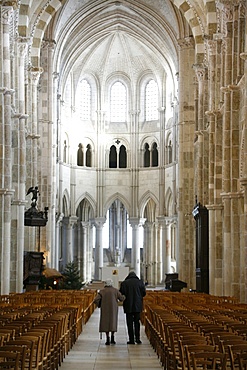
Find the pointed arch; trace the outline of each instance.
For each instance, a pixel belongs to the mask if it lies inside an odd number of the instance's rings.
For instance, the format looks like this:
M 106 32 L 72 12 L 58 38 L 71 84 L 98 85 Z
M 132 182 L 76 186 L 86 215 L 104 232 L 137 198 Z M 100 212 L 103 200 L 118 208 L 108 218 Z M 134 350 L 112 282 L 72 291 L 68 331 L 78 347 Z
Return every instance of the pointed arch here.
M 141 197 L 139 204 L 140 213 L 140 217 L 145 218 L 144 216 L 145 208 L 147 204 L 151 199 L 152 201 L 155 206 L 155 217 L 157 217 L 159 213 L 159 202 L 157 198 L 152 192 L 148 191 Z
M 114 193 L 106 202 L 104 206 L 104 214 L 105 216 L 107 212 L 112 203 L 117 200 L 121 201 L 126 209 L 128 214 L 130 214 L 131 207 L 128 201 L 124 196 L 117 192 L 118 193 Z
M 62 197 L 62 213 L 63 213 L 65 217 L 69 217 L 70 213 L 70 200 L 69 193 L 67 189 L 65 189 L 65 190 Z
M 170 186 L 167 190 L 165 198 L 165 204 L 166 216 L 168 216 L 169 217 L 173 215 L 174 203 L 173 194 L 171 189 Z
M 91 195 L 87 192 L 84 192 L 76 202 L 75 207 L 77 211 L 80 206 L 80 204 L 84 201 L 88 203 L 92 209 L 92 218 L 94 218 L 96 213 L 96 202 Z

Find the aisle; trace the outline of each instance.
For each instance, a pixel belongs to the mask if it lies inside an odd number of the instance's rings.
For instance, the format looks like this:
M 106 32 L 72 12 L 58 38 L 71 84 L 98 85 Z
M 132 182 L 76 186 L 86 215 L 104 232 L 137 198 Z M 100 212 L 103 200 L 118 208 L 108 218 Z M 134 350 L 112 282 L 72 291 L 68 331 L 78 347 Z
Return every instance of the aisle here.
M 143 326 L 141 326 L 141 335 L 142 345 L 127 345 L 127 334 L 125 320 L 125 316 L 123 312 L 123 308 L 119 306 L 118 331 L 116 334 L 116 345 L 105 346 L 105 335 L 102 335 L 102 340 L 98 331 L 99 319 L 99 309 L 96 309 L 87 324 L 85 325 L 82 333 L 73 347 L 65 358 L 64 361 L 59 369 L 64 370 L 101 370 L 106 369 L 110 370 L 123 369 L 140 369 L 144 370 L 161 369 L 162 367 L 157 357 L 157 356 L 146 337 Z

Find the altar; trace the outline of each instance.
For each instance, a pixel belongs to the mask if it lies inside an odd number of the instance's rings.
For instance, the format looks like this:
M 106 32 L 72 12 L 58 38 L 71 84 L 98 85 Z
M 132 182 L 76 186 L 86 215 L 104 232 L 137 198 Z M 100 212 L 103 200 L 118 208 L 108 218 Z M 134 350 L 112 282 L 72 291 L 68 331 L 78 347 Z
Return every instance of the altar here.
M 105 267 L 102 267 L 101 270 L 101 280 L 104 281 L 109 278 L 111 278 L 113 281 L 113 286 L 118 289 L 120 288 L 120 285 L 123 280 L 125 280 L 125 279 L 129 273 L 129 267 L 115 266 L 109 266 Z

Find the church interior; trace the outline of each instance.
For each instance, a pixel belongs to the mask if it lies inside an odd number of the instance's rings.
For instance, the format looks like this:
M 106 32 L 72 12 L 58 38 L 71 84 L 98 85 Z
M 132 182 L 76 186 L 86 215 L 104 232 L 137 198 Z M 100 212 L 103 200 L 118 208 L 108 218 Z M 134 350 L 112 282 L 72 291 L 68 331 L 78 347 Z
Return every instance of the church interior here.
M 0 199 L 1 210 L 0 218 L 1 252 L 0 257 L 1 295 L 23 292 L 24 261 L 25 253 L 42 253 L 45 266 L 61 272 L 69 262 L 76 262 L 83 283 L 103 280 L 103 275 L 109 271 L 121 280 L 127 269 L 133 269 L 148 287 L 164 287 L 168 274 L 177 274 L 179 280 L 186 283 L 186 289 L 221 296 L 233 296 L 243 303 L 247 302 L 247 134 L 246 120 L 247 98 L 247 41 L 246 0 L 34 0 L 1 0 L 0 57 L 1 72 L 0 103 L 0 170 L 1 176 Z

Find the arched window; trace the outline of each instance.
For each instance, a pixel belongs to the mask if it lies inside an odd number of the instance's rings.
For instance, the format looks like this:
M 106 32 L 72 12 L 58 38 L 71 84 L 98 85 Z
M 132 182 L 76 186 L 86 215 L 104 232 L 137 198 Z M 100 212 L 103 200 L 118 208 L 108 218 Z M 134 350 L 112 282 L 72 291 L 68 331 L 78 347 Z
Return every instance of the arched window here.
M 119 168 L 126 168 L 127 166 L 127 158 L 126 149 L 124 145 L 121 145 L 119 153 Z
M 126 168 L 127 166 L 127 156 L 126 147 L 123 145 L 120 146 L 120 148 L 115 146 L 116 145 L 112 145 L 110 149 L 109 158 L 109 168 Z
M 158 165 L 158 154 L 157 145 L 155 142 L 152 146 L 151 152 L 152 160 L 152 167 L 157 167 Z
M 172 163 L 173 151 L 172 144 L 171 140 L 168 141 L 167 150 L 167 159 L 166 163 L 168 164 Z
M 116 148 L 113 144 L 110 149 L 109 158 L 109 168 L 117 168 L 117 153 Z
M 147 83 L 145 91 L 145 110 L 146 121 L 157 120 L 158 120 L 158 86 L 156 82 L 152 79 Z
M 92 151 L 91 146 L 89 143 L 86 148 L 86 167 L 92 167 Z
M 150 154 L 149 145 L 146 143 L 144 147 L 144 167 L 150 167 Z
M 83 164 L 84 161 L 83 154 L 83 147 L 81 143 L 78 145 L 77 158 L 77 166 L 83 166 L 84 162 Z
M 81 97 L 80 102 L 80 116 L 82 120 L 90 120 L 91 116 L 91 87 L 87 80 L 85 79 L 83 79 L 80 83 L 81 85 L 79 89 Z
M 68 149 L 67 142 L 68 141 L 64 140 L 63 147 L 63 162 L 66 163 L 67 163 Z
M 126 120 L 127 106 L 127 97 L 126 88 L 123 83 L 122 83 L 118 81 L 112 85 L 110 95 L 110 118 L 111 122 L 125 122 Z
M 157 144 L 158 143 L 154 142 L 151 147 L 151 150 L 148 143 L 145 143 L 144 148 L 144 167 L 157 167 L 158 165 L 158 153 Z

